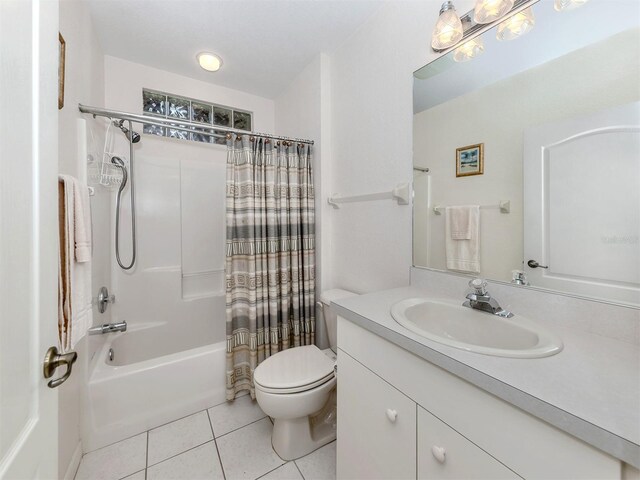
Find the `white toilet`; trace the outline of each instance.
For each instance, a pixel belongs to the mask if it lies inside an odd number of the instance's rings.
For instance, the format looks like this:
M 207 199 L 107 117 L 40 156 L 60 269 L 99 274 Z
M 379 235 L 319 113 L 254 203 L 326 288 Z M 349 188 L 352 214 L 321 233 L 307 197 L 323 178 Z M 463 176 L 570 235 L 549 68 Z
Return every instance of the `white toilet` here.
M 284 460 L 293 460 L 309 453 L 336 438 L 335 418 L 336 414 L 335 394 L 336 380 L 334 369 L 336 356 L 337 326 L 337 317 L 330 307 L 330 303 L 335 300 L 356 295 L 346 290 L 334 289 L 323 293 L 320 297 L 323 306 L 322 315 L 326 326 L 331 348 L 323 351 L 314 345 L 291 348 L 277 353 L 258 365 L 254 373 L 254 381 L 257 401 L 262 410 L 274 420 L 274 426 L 272 434 L 272 445 L 277 454 Z

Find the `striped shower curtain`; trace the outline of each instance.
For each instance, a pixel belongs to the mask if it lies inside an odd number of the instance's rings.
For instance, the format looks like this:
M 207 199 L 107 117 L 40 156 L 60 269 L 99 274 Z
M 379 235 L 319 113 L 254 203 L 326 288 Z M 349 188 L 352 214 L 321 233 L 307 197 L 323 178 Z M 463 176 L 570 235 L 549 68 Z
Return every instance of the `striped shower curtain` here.
M 226 391 L 228 400 L 233 400 L 239 392 L 247 389 L 255 399 L 253 372 L 260 362 L 281 350 L 315 343 L 315 214 L 311 146 L 244 135 L 240 136 L 228 134 L 227 141 L 226 214 L 226 326 L 227 340 Z

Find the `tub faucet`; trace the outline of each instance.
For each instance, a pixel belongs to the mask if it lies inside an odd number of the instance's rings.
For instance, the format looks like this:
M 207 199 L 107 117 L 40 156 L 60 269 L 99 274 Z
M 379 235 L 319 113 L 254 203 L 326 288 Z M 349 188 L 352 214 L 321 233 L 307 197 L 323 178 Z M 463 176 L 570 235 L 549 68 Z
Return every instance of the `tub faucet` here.
M 494 298 L 490 296 L 486 289 L 487 284 L 486 280 L 479 278 L 469 281 L 469 286 L 474 289 L 474 293 L 470 293 L 465 297 L 469 300 L 465 302 L 464 301 L 463 306 L 487 312 L 505 318 L 510 318 L 514 316 L 514 314 L 508 311 L 504 310 Z
M 88 329 L 88 334 L 93 335 L 110 333 L 119 332 L 125 332 L 127 329 L 127 325 L 126 321 L 116 323 L 104 324 L 92 327 Z

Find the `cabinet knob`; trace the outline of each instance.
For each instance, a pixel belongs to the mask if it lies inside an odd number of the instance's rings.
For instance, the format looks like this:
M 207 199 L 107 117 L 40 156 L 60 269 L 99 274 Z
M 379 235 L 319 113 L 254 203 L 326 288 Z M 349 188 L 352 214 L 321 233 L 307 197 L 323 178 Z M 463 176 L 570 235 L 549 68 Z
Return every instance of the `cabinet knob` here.
M 444 463 L 446 459 L 446 453 L 445 448 L 434 445 L 431 450 L 432 454 L 436 460 L 440 463 Z
M 386 411 L 386 415 L 390 422 L 395 423 L 397 418 L 397 411 L 392 409 L 387 409 Z

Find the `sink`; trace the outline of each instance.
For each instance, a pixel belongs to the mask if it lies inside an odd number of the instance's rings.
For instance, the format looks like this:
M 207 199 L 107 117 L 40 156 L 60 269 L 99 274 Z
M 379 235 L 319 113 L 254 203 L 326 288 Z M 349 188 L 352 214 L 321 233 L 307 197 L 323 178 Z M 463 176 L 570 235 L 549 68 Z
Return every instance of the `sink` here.
M 559 337 L 540 325 L 518 314 L 508 319 L 495 315 L 439 300 L 423 298 L 409 298 L 392 305 L 391 314 L 395 321 L 416 334 L 433 341 L 471 352 L 494 356 L 518 358 L 539 358 L 553 355 L 562 351 L 563 343 Z

